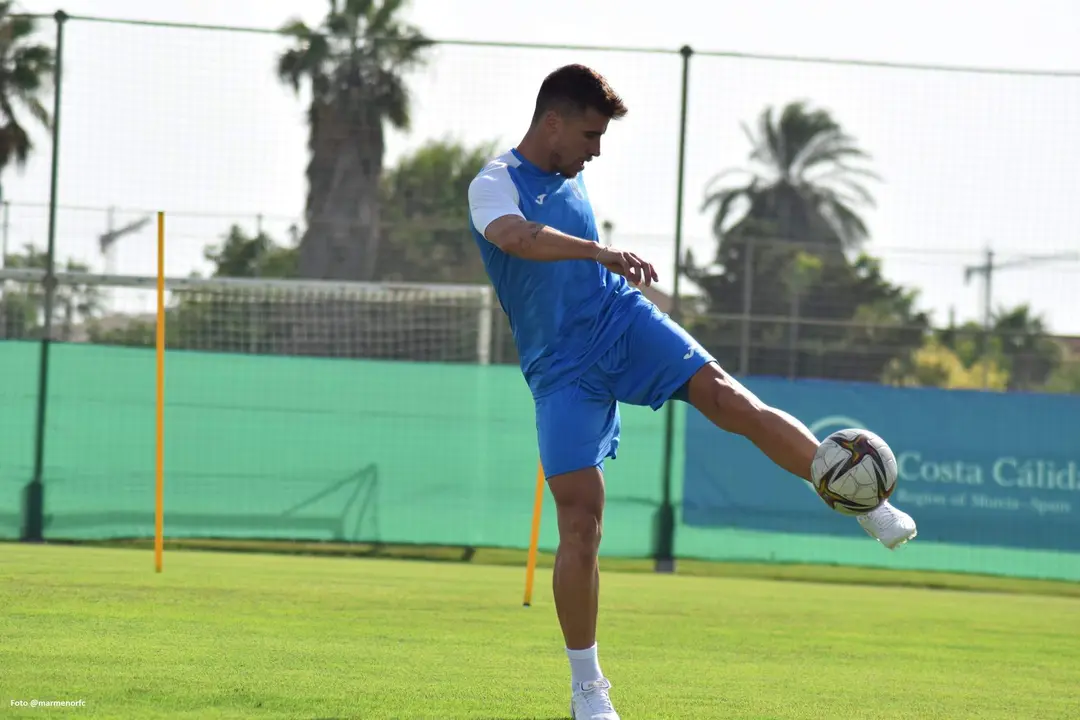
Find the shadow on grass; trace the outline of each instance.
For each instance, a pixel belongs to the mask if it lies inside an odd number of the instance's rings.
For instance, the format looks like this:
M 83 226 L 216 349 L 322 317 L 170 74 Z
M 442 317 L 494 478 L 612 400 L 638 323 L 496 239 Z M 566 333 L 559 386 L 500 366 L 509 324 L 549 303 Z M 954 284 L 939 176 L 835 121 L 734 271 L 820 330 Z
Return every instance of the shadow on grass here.
M 1080 582 L 1057 580 L 919 570 L 903 570 L 830 564 L 797 564 L 679 559 L 674 574 L 686 576 L 910 588 L 932 590 L 1041 595 L 1080 598 Z M 526 551 L 510 548 L 462 547 L 370 543 L 302 541 L 270 539 L 179 538 L 164 540 L 165 551 L 198 551 L 427 562 L 458 563 L 492 566 L 526 567 Z M 154 547 L 153 538 L 118 538 L 92 541 L 51 539 L 40 544 L 147 550 Z M 603 572 L 656 573 L 654 561 L 649 558 L 600 557 Z M 537 554 L 536 568 L 549 569 L 554 565 L 554 554 L 542 551 Z

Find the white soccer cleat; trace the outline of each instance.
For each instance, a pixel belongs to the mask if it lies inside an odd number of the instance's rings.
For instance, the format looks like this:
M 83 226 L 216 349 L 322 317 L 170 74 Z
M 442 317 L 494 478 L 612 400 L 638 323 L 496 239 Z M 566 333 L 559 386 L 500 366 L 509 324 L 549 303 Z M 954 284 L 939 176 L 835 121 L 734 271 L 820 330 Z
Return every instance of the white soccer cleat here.
M 620 720 L 610 700 L 609 691 L 611 684 L 607 679 L 601 679 L 582 683 L 574 687 L 571 704 L 571 720 Z
M 896 508 L 887 501 L 873 511 L 857 517 L 859 524 L 869 535 L 879 541 L 887 548 L 892 550 L 914 538 L 917 534 L 916 524 L 912 517 Z

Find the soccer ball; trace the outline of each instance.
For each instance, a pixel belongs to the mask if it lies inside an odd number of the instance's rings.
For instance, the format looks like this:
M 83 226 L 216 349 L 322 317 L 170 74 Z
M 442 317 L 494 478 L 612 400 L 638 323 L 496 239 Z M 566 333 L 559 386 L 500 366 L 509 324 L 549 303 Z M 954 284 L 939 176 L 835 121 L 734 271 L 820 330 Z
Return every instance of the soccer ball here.
M 817 493 L 829 507 L 845 515 L 858 515 L 874 510 L 892 495 L 897 481 L 897 463 L 893 452 L 883 439 L 868 430 L 844 429 L 830 434 L 818 447 L 811 468 L 812 482 Z

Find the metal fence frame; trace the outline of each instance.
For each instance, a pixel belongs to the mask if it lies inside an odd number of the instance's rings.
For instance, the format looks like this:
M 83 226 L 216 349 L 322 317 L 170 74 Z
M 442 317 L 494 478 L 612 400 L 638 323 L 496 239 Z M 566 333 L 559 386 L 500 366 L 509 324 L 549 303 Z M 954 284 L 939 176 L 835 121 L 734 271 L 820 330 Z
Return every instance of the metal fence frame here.
M 55 24 L 55 89 L 53 107 L 47 258 L 44 276 L 44 326 L 41 338 L 33 474 L 24 492 L 24 522 L 22 540 L 43 541 L 43 469 L 49 369 L 49 353 L 52 330 L 52 311 L 57 283 L 55 267 L 56 219 L 57 212 L 63 69 L 64 31 L 67 22 L 96 22 L 236 33 L 283 34 L 280 30 L 146 21 L 71 15 L 60 10 L 50 15 L 19 15 L 36 20 L 51 19 Z M 1031 70 L 912 64 L 715 51 L 696 51 L 687 45 L 677 49 L 618 47 L 555 44 L 494 42 L 436 39 L 435 45 L 633 52 L 680 56 L 680 105 L 672 110 L 679 113 L 678 172 L 674 203 L 674 282 L 670 315 L 677 321 L 682 319 L 679 284 L 683 269 L 682 259 L 686 132 L 690 69 L 694 55 L 703 56 L 916 70 L 984 74 L 1080 78 L 1080 71 Z M 672 500 L 674 427 L 675 413 L 673 404 L 668 404 L 666 418 L 662 500 L 657 512 L 655 559 L 658 571 L 670 570 L 675 562 L 673 551 L 675 516 Z M 737 316 L 747 323 L 752 319 L 744 314 Z

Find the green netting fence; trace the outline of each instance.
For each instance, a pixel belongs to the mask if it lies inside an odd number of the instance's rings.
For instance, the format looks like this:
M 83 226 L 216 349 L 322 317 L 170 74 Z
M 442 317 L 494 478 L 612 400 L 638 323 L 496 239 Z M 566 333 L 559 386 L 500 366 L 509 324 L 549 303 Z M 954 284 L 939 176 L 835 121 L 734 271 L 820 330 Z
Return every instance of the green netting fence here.
M 537 461 L 531 399 L 516 367 L 238 355 L 175 350 L 166 356 L 165 533 L 167 537 L 265 538 L 527 548 Z M 52 344 L 44 464 L 46 539 L 97 539 L 154 536 L 155 352 L 149 349 L 70 344 Z M 1080 554 L 916 542 L 890 555 L 852 524 L 850 537 L 693 527 L 678 521 L 675 554 L 683 558 L 862 565 L 1080 579 Z M 664 457 L 664 415 L 645 408 L 623 407 L 624 437 L 619 459 L 608 465 L 608 502 L 602 551 L 607 556 L 648 557 L 653 553 Z M 39 343 L 0 341 L 0 459 L 0 538 L 17 539 L 23 522 L 22 491 L 32 474 Z M 554 549 L 558 538 L 550 499 L 542 523 L 541 548 Z M 675 502 L 679 505 L 684 451 L 680 440 L 674 456 Z M 685 409 L 678 407 L 675 436 L 682 437 Z

